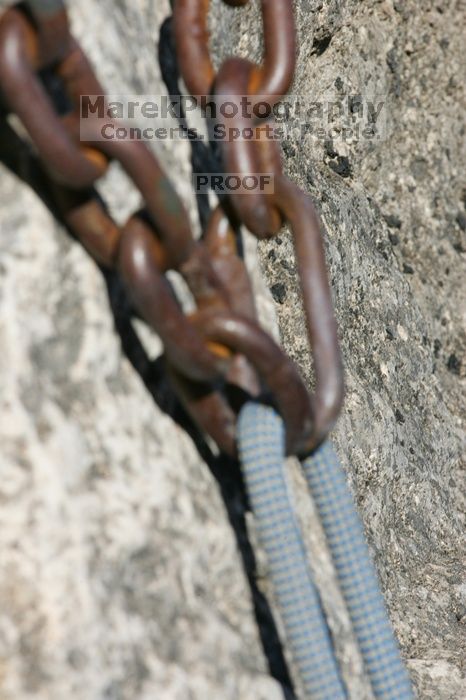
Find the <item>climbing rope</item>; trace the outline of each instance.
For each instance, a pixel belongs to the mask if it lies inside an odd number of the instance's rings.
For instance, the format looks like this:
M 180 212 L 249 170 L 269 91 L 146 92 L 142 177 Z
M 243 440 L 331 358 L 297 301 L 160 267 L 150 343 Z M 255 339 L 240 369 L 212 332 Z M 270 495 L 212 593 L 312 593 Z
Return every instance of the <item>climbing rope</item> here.
M 266 553 L 271 578 L 282 616 L 287 637 L 307 698 L 314 700 L 338 700 L 345 697 L 324 616 L 306 559 L 303 541 L 289 500 L 285 471 L 285 443 L 283 422 L 274 409 L 257 403 L 248 403 L 241 411 L 238 423 L 238 441 L 244 478 L 257 524 L 259 538 Z M 408 675 L 402 663 L 377 582 L 375 570 L 371 561 L 360 520 L 347 484 L 344 472 L 330 443 L 326 442 L 302 463 L 308 484 L 324 529 L 340 586 L 375 698 L 382 700 L 412 700 L 412 695 Z
M 318 700 L 342 700 L 345 696 L 329 632 L 308 564 L 299 527 L 289 499 L 285 470 L 285 432 L 282 420 L 273 409 L 251 402 L 243 408 L 239 416 L 238 435 L 240 458 L 246 486 L 252 509 L 257 521 L 258 535 L 266 553 L 269 571 L 282 615 L 287 637 L 307 698 Z

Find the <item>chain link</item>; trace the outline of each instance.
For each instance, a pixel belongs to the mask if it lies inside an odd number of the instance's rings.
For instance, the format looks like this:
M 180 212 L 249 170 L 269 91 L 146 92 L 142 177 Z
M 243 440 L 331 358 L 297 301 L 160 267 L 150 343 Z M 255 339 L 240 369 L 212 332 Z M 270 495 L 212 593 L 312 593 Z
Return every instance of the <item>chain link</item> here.
M 343 393 L 342 369 L 319 222 L 310 198 L 284 176 L 277 144 L 269 138 L 265 121 L 252 117 L 236 117 L 235 127 L 254 129 L 256 141 L 225 141 L 222 146 L 224 171 L 244 176 L 253 173 L 268 173 L 274 176 L 274 194 L 232 195 L 230 205 L 216 207 L 201 240 L 195 241 L 184 206 L 152 152 L 143 143 L 131 140 L 98 141 L 96 120 L 87 122 L 85 140 L 80 139 L 80 96 L 105 94 L 80 46 L 70 32 L 66 10 L 61 0 L 29 0 L 24 7 L 16 6 L 6 11 L 0 19 L 0 90 L 9 111 L 17 115 L 52 178 L 56 200 L 68 226 L 96 260 L 105 265 L 118 268 L 139 313 L 159 335 L 163 343 L 170 376 L 178 394 L 196 423 L 227 453 L 236 454 L 236 415 L 246 395 L 256 396 L 269 390 L 286 423 L 288 452 L 306 454 L 325 438 L 340 409 Z M 210 0 L 174 0 L 174 25 L 178 64 L 185 84 L 194 96 L 209 95 L 220 104 L 226 97 L 238 104 L 245 95 L 255 105 L 262 101 L 274 106 L 289 89 L 294 76 L 296 45 L 292 3 L 288 0 L 261 0 L 264 31 L 264 60 L 260 66 L 241 58 L 227 58 L 216 73 L 211 62 L 207 25 Z M 297 370 L 278 345 L 259 327 L 249 276 L 238 253 L 234 227 L 239 221 L 260 239 L 276 234 L 285 222 L 292 230 L 316 375 L 315 393 L 310 396 Z M 119 162 L 141 194 L 147 210 L 135 213 L 122 228 L 117 226 L 91 187 L 105 172 L 111 160 Z M 196 304 L 196 312 L 185 316 L 164 273 L 172 268 L 184 277 Z M 224 0 L 230 6 L 245 6 L 248 0 Z
M 232 205 L 240 221 L 258 238 L 266 238 L 276 234 L 285 222 L 289 225 L 293 235 L 309 337 L 315 368 L 316 384 L 314 393 L 306 405 L 302 405 L 302 420 L 290 414 L 290 404 L 299 397 L 291 388 L 282 396 L 280 387 L 275 386 L 275 395 L 287 426 L 288 450 L 305 451 L 316 447 L 325 437 L 337 418 L 343 399 L 343 372 L 330 289 L 327 278 L 325 256 L 319 219 L 309 196 L 301 191 L 284 176 L 279 149 L 266 128 L 267 120 L 253 117 L 260 102 L 268 104 L 270 113 L 274 105 L 281 100 L 292 84 L 295 69 L 296 37 L 292 4 L 289 0 L 261 0 L 264 35 L 264 60 L 259 66 L 244 58 L 228 57 L 215 74 L 209 52 L 208 16 L 211 0 L 176 0 L 174 7 L 175 32 L 178 61 L 185 84 L 195 97 L 207 95 L 214 98 L 219 105 L 226 99 L 236 107 L 234 119 L 225 119 L 225 126 L 233 123 L 244 134 L 255 128 L 256 139 L 222 141 L 224 171 L 244 176 L 253 173 L 272 173 L 274 178 L 274 194 L 258 191 L 245 197 L 244 189 L 231 195 Z M 249 0 L 224 0 L 225 4 L 233 6 L 246 6 Z M 245 97 L 248 98 L 248 113 L 245 117 L 241 106 Z M 255 367 L 264 375 L 256 360 Z M 269 388 L 272 380 L 268 377 Z

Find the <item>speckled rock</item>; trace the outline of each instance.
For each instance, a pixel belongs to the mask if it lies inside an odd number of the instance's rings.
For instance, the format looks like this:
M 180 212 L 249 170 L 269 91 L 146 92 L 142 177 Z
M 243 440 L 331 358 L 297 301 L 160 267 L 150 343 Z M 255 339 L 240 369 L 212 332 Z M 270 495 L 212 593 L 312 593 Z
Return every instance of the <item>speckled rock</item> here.
M 267 568 L 260 551 L 255 565 L 242 560 L 230 521 L 243 517 L 240 489 L 214 476 L 184 431 L 159 409 L 125 355 L 115 330 L 103 276 L 78 245 L 70 241 L 37 198 L 2 167 L 0 174 L 0 505 L 0 700 L 218 700 L 278 700 L 285 696 L 279 682 L 270 677 L 267 660 L 279 678 L 279 661 L 260 644 L 271 628 L 255 619 L 250 577 L 268 594 Z M 382 140 L 347 143 L 292 137 L 284 144 L 289 175 L 313 196 L 325 225 L 327 253 L 346 368 L 347 403 L 334 437 L 361 511 L 391 617 L 418 694 L 424 700 L 458 700 L 464 696 L 466 589 L 461 563 L 464 546 L 464 503 L 461 499 L 465 360 L 464 268 L 466 205 L 463 165 L 464 149 L 461 2 L 445 3 L 336 0 L 296 0 L 300 61 L 293 93 L 320 96 L 331 94 L 383 95 L 386 123 Z M 73 26 L 109 93 L 164 93 L 155 53 L 161 22 L 169 13 L 169 2 L 69 0 Z M 260 246 L 259 253 L 270 294 L 256 279 L 262 318 L 270 328 L 276 313 L 283 342 L 312 383 L 289 234 Z M 352 700 L 370 698 L 316 519 L 296 465 L 289 465 L 294 491 Z M 215 3 L 212 20 L 215 61 L 230 51 L 258 57 L 261 45 L 257 1 L 251 8 L 233 10 Z M 191 191 L 187 143 L 156 143 L 156 150 L 196 220 Z M 119 222 L 138 206 L 139 197 L 117 167 L 113 167 L 99 188 Z M 159 352 L 157 340 L 137 321 L 135 326 L 152 358 Z M 243 536 L 255 542 L 254 520 L 248 515 Z M 248 238 L 249 264 L 258 270 L 255 244 Z
M 383 105 L 382 139 L 328 140 L 307 135 L 300 140 L 292 136 L 284 143 L 286 167 L 291 177 L 311 193 L 321 214 L 326 232 L 326 246 L 346 370 L 347 404 L 334 436 L 360 508 L 392 619 L 420 698 L 462 698 L 465 690 L 464 581 L 464 448 L 466 315 L 464 288 L 466 250 L 464 157 L 465 151 L 464 97 L 461 18 L 465 3 L 365 2 L 295 0 L 300 32 L 298 68 L 293 93 L 316 101 L 347 96 L 378 97 Z M 311 371 L 299 301 L 291 238 L 286 234 L 278 240 L 261 245 L 260 254 L 276 305 L 283 342 L 311 381 Z M 237 11 L 235 31 L 225 9 L 218 20 L 229 28 L 217 42 L 218 51 L 227 52 L 239 44 L 245 56 L 251 43 L 257 58 L 260 48 L 260 25 L 256 6 L 248 17 Z M 337 119 L 330 126 L 341 127 Z

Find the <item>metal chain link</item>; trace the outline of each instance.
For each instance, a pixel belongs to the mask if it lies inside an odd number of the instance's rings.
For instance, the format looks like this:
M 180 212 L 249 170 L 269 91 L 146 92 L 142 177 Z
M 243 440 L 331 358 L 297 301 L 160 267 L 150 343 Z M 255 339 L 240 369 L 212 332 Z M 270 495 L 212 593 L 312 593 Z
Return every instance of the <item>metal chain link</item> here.
M 238 117 L 236 126 L 254 128 L 258 140 L 222 143 L 224 171 L 241 175 L 264 172 L 274 175 L 274 194 L 235 195 L 230 206 L 219 206 L 213 213 L 201 240 L 195 240 L 184 206 L 154 155 L 143 143 L 132 140 L 97 140 L 97 121 L 86 124 L 86 141 L 80 140 L 80 96 L 105 94 L 80 46 L 70 31 L 66 10 L 61 0 L 33 0 L 6 10 L 0 20 L 0 88 L 3 101 L 11 113 L 17 115 L 54 183 L 54 192 L 67 225 L 98 262 L 119 269 L 139 313 L 159 335 L 163 342 L 170 375 L 179 395 L 195 422 L 228 454 L 236 454 L 236 415 L 246 395 L 256 397 L 265 390 L 270 392 L 286 423 L 288 452 L 306 454 L 325 438 L 337 416 L 343 397 L 342 368 L 319 222 L 310 198 L 283 175 L 279 151 L 260 119 Z M 290 88 L 295 69 L 295 32 L 292 5 L 288 0 L 261 0 L 264 29 L 264 61 L 260 66 L 241 58 L 227 58 L 216 74 L 209 53 L 207 23 L 210 0 L 175 0 L 173 7 L 177 57 L 183 79 L 192 94 L 240 100 L 242 96 L 275 105 Z M 260 239 L 276 234 L 284 223 L 291 225 L 316 376 L 315 392 L 310 396 L 294 364 L 258 324 L 251 286 L 244 262 L 238 256 L 234 228 L 239 221 Z M 90 188 L 105 172 L 111 160 L 119 162 L 141 194 L 148 214 L 135 213 L 122 228 L 117 225 Z M 171 269 L 181 273 L 195 299 L 196 312 L 186 317 L 164 273 Z M 245 6 L 249 0 L 223 0 L 232 6 Z
M 249 99 L 249 115 L 257 113 L 256 106 L 261 102 L 272 107 L 281 100 L 292 84 L 295 69 L 296 35 L 292 3 L 288 0 L 260 0 L 264 32 L 264 58 L 260 66 L 246 59 L 234 57 L 227 58 L 216 73 L 209 53 L 208 15 L 211 0 L 176 0 L 174 4 L 174 22 L 178 61 L 185 84 L 194 97 L 211 96 L 220 104 L 226 98 L 237 107 L 233 124 L 243 133 L 252 128 L 256 130 L 256 140 L 226 140 L 221 143 L 225 172 L 246 175 L 253 173 L 272 173 L 274 177 L 274 194 L 259 192 L 246 196 L 242 189 L 231 196 L 232 205 L 240 221 L 259 239 L 277 234 L 284 222 L 289 224 L 293 235 L 309 336 L 315 366 L 316 384 L 315 391 L 309 403 L 311 414 L 306 414 L 306 426 L 286 419 L 285 406 L 280 405 L 287 426 L 288 450 L 304 451 L 314 448 L 324 439 L 339 413 L 343 397 L 343 371 L 326 267 L 320 223 L 310 197 L 299 189 L 284 176 L 277 143 L 268 136 L 264 119 L 242 116 L 241 103 L 245 96 Z M 246 6 L 249 0 L 223 0 L 229 6 Z M 290 391 L 284 405 L 297 400 Z M 278 402 L 281 391 L 276 394 Z

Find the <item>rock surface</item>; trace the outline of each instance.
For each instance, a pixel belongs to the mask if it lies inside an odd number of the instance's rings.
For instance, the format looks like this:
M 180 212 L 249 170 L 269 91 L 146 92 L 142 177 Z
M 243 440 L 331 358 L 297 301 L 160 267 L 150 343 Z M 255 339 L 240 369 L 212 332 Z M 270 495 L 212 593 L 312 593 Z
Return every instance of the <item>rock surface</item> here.
M 254 566 L 247 545 L 241 489 L 210 462 L 210 470 L 184 431 L 158 408 L 124 353 L 114 326 L 105 283 L 98 269 L 77 244 L 69 240 L 36 196 L 2 167 L 0 181 L 1 222 L 0 273 L 0 465 L 0 700 L 64 698 L 75 700 L 278 700 L 284 696 L 280 684 L 269 676 L 266 657 L 277 677 L 284 678 L 277 647 L 264 652 L 255 615 L 267 568 L 259 552 L 257 564 L 258 590 L 251 594 Z M 346 370 L 347 402 L 334 437 L 360 508 L 391 616 L 420 699 L 458 700 L 464 696 L 466 586 L 461 564 L 464 540 L 464 503 L 461 499 L 466 329 L 464 305 L 466 190 L 464 175 L 462 0 L 452 3 L 331 0 L 295 1 L 300 33 L 295 95 L 383 97 L 385 124 L 383 139 L 346 142 L 293 136 L 284 144 L 288 174 L 314 197 L 325 226 L 327 252 Z M 69 3 L 74 28 L 109 93 L 164 93 L 154 48 L 170 2 L 83 0 Z M 283 342 L 311 382 L 309 356 L 300 312 L 291 240 L 286 232 L 277 240 L 260 245 L 259 254 L 271 296 L 262 288 L 259 302 L 269 323 L 275 306 Z M 291 466 L 297 506 L 310 534 L 309 542 L 353 700 L 369 697 L 315 519 L 295 465 Z M 217 62 L 229 52 L 259 57 L 261 30 L 256 1 L 251 8 L 233 10 L 214 3 L 212 43 Z M 194 215 L 186 143 L 158 143 L 156 151 Z M 138 206 L 138 196 L 117 168 L 112 168 L 100 189 L 119 222 Z M 139 323 L 135 323 L 152 357 L 158 353 L 157 340 Z M 248 514 L 246 523 L 252 542 L 255 528 Z M 271 626 L 263 622 L 261 631 L 270 640 Z M 230 520 L 239 538 L 241 558 Z

